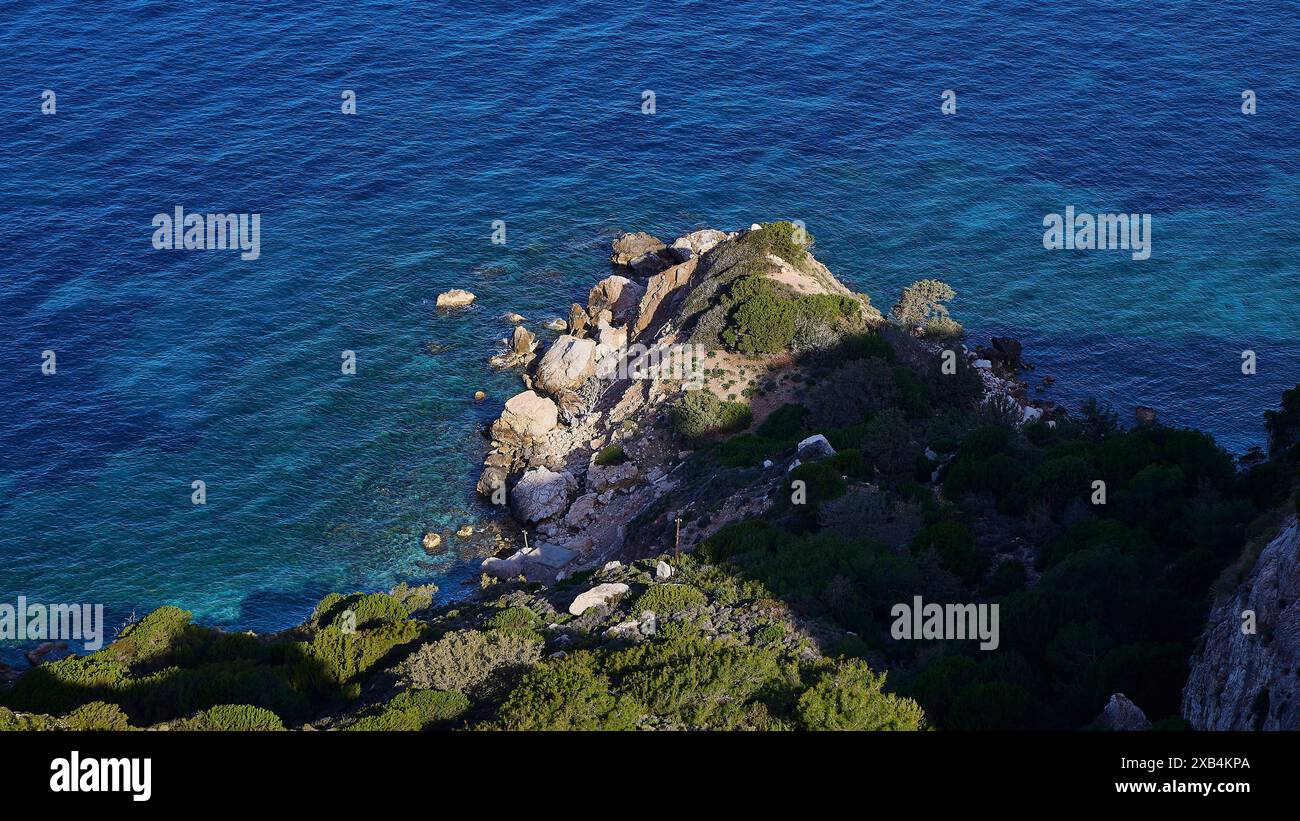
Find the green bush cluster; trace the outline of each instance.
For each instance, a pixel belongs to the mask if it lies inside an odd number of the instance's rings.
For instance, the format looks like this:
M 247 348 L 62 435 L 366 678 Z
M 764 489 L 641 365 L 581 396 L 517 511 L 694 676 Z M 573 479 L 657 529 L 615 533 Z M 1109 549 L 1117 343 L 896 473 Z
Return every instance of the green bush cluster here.
M 674 430 L 688 442 L 697 442 L 712 436 L 736 432 L 746 428 L 752 423 L 752 414 L 748 406 L 740 403 L 720 401 L 708 390 L 687 391 L 671 405 L 669 413 Z
M 633 615 L 639 616 L 648 610 L 660 617 L 670 616 L 702 607 L 707 603 L 706 596 L 699 590 L 689 585 L 660 583 L 652 586 L 636 600 L 632 607 Z
M 405 680 L 413 686 L 423 689 L 458 691 L 474 699 L 487 698 L 500 691 L 514 675 L 541 659 L 542 644 L 538 635 L 515 630 L 492 630 L 485 632 L 465 629 L 449 632 L 435 641 L 421 645 L 403 662 L 402 673 Z
M 418 731 L 432 729 L 446 724 L 468 711 L 470 707 L 469 699 L 459 692 L 418 689 L 409 689 L 401 692 L 386 703 L 346 728 L 353 731 Z
M 599 466 L 609 466 L 622 464 L 628 460 L 627 456 L 622 445 L 618 443 L 612 443 L 601 449 L 595 456 L 595 463 Z
M 279 716 L 268 710 L 245 704 L 224 704 L 215 706 L 191 718 L 179 723 L 177 729 L 199 731 L 248 732 L 283 731 L 285 727 Z

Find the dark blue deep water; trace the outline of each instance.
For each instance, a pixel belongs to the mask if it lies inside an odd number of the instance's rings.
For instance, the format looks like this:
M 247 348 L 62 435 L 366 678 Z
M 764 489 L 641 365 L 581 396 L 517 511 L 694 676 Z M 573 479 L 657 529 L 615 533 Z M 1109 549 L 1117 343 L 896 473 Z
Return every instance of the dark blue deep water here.
M 0 601 L 104 602 L 114 616 L 176 602 L 208 623 L 267 630 L 297 622 L 327 590 L 385 588 L 400 579 L 436 580 L 453 596 L 470 572 L 465 550 L 430 560 L 418 537 L 483 517 L 470 489 L 483 444 L 476 433 L 518 382 L 485 366 L 509 309 L 535 320 L 561 312 L 605 270 L 607 240 L 621 228 L 670 236 L 704 224 L 728 229 L 779 218 L 804 220 L 831 270 L 886 308 L 911 280 L 938 276 L 959 291 L 952 310 L 976 335 L 1016 334 L 1061 402 L 1096 394 L 1129 415 L 1134 404 L 1154 405 L 1168 423 L 1202 426 L 1237 453 L 1262 441 L 1261 412 L 1300 377 L 1300 47 L 1294 3 L 1063 2 L 1054 4 L 793 2 L 774 4 L 501 3 L 0 3 Z M 1042 217 L 1067 207 L 1153 214 L 1153 256 L 1144 262 L 1119 252 L 1044 251 Z M 261 256 L 153 250 L 150 219 L 174 209 L 261 213 Z M 433 297 L 457 285 L 480 294 L 474 310 L 439 315 Z M 358 375 L 340 374 L 342 350 L 358 352 Z M 957 115 L 940 115 L 940 93 L 957 90 Z M 58 374 L 41 376 L 41 351 L 56 350 Z M 1242 350 L 1258 352 L 1258 374 L 1240 374 Z M 357 115 L 339 113 L 343 89 L 357 91 Z M 208 504 L 190 504 L 192 480 L 206 481 Z M 507 221 L 507 245 L 489 242 L 494 219 Z M 1258 94 L 1258 114 L 1241 114 L 1241 91 Z M 57 114 L 40 114 L 42 90 L 56 91 Z M 640 113 L 645 89 L 656 92 L 656 114 Z

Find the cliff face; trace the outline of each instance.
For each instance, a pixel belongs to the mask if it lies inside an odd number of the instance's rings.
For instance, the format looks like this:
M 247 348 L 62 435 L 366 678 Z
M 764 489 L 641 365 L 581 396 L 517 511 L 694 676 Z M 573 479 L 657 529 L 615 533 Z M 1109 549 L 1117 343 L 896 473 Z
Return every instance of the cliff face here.
M 1182 715 L 1198 730 L 1300 730 L 1300 525 L 1294 515 L 1287 517 L 1280 532 L 1263 549 L 1248 577 L 1233 593 L 1217 598 L 1212 609 L 1201 655 L 1195 661 L 1183 695 Z M 1243 633 L 1244 611 L 1255 613 L 1255 633 Z

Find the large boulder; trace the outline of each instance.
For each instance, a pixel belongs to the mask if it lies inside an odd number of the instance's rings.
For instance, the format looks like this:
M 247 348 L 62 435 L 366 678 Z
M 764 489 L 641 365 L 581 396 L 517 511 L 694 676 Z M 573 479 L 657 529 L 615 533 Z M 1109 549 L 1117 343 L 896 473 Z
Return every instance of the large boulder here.
M 615 323 L 624 323 L 631 319 L 645 293 L 645 287 L 636 283 L 625 277 L 613 275 L 602 280 L 589 291 L 588 314 L 593 318 L 599 316 L 602 311 L 609 310 Z
M 568 609 L 569 613 L 575 616 L 580 616 L 587 610 L 593 607 L 606 605 L 612 599 L 629 591 L 629 585 L 622 583 L 602 583 L 578 595 L 570 605 Z
M 436 307 L 442 308 L 447 307 L 461 307 L 469 305 L 476 299 L 476 295 L 466 290 L 460 289 L 452 289 L 452 290 L 439 294 L 436 300 Z
M 510 347 L 513 354 L 520 355 L 526 355 L 532 352 L 536 347 L 537 343 L 534 335 L 522 326 L 516 326 L 512 334 Z
M 633 260 L 646 254 L 659 252 L 666 248 L 665 243 L 652 235 L 644 232 L 623 233 L 614 240 L 612 247 L 611 264 L 615 266 L 629 266 Z
M 547 393 L 556 394 L 564 390 L 577 388 L 587 381 L 596 371 L 596 341 L 564 335 L 557 338 L 541 359 L 533 383 Z
M 567 325 L 569 331 L 572 336 L 581 337 L 585 335 L 586 328 L 589 323 L 589 318 L 587 313 L 583 306 L 577 303 L 572 303 L 570 310 L 569 319 Z
M 490 465 L 484 468 L 478 481 L 476 487 L 477 492 L 486 497 L 491 498 L 496 490 L 505 484 L 507 477 L 507 472 L 504 468 Z
M 493 426 L 493 436 L 498 439 L 515 442 L 539 440 L 543 438 L 558 426 L 558 407 L 551 399 L 541 396 L 533 391 L 524 391 L 507 401 L 501 416 Z
M 510 492 L 509 499 L 512 511 L 519 520 L 530 524 L 545 520 L 563 513 L 568 506 L 570 496 L 577 486 L 577 480 L 567 471 L 554 472 L 543 466 L 527 471 Z
M 727 233 L 714 229 L 705 229 L 687 234 L 675 240 L 671 244 L 670 249 L 680 263 L 703 255 L 727 239 Z

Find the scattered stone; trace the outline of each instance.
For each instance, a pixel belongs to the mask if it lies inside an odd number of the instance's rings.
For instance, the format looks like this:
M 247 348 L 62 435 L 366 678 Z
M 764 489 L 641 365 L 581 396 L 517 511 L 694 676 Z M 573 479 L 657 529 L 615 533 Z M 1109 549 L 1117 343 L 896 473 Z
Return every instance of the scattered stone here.
M 539 522 L 563 513 L 568 506 L 570 494 L 576 489 L 577 481 L 568 471 L 555 472 L 543 466 L 527 471 L 510 492 L 510 507 L 520 521 L 531 523 Z
M 589 465 L 586 480 L 587 490 L 599 494 L 606 492 L 630 487 L 638 483 L 639 473 L 635 463 L 629 461 L 615 465 L 601 466 L 593 462 Z
M 665 254 L 661 252 L 643 254 L 630 262 L 629 266 L 634 274 L 641 278 L 647 278 L 662 271 L 677 261 L 675 254 Z
M 639 635 L 640 622 L 636 620 L 631 620 L 618 623 L 605 632 L 605 637 L 614 639 L 627 638 Z
M 456 533 L 457 537 L 462 539 L 470 537 L 474 534 L 474 526 L 466 524 L 461 526 Z
M 1137 406 L 1135 409 L 1135 420 L 1137 424 L 1146 426 L 1157 423 L 1157 413 L 1155 409 L 1147 406 Z
M 668 311 L 664 306 L 668 296 L 688 282 L 696 269 L 698 260 L 693 258 L 680 264 L 669 268 L 649 278 L 644 289 L 644 293 L 638 306 L 632 332 L 634 336 L 666 319 Z
M 427 532 L 423 535 L 421 543 L 424 550 L 432 554 L 439 549 L 442 544 L 443 539 L 440 534 L 432 532 Z
M 613 560 L 615 561 L 610 561 L 605 564 L 602 569 L 605 572 L 610 572 L 618 569 L 622 567 L 621 561 Z
M 1122 693 L 1117 693 L 1112 695 L 1096 722 L 1102 728 L 1114 731 L 1141 731 L 1150 730 L 1152 725 L 1145 715 L 1143 711 Z
M 503 319 L 513 324 L 518 324 L 525 321 L 525 317 L 517 313 L 510 312 L 503 315 Z
M 481 402 L 485 400 L 487 396 L 485 392 L 481 390 L 477 390 L 474 395 L 474 400 L 477 402 Z
M 553 318 L 546 321 L 543 326 L 550 330 L 562 332 L 568 329 L 568 323 L 561 319 Z
M 664 561 L 660 560 L 656 565 L 655 578 L 661 581 L 671 578 L 674 572 L 673 568 Z
M 588 608 L 607 605 L 609 601 L 617 596 L 627 593 L 630 588 L 626 583 L 602 583 L 577 596 L 568 608 L 568 612 L 575 616 L 581 616 Z
M 990 360 L 981 358 L 982 359 L 977 359 L 972 363 L 973 367 L 984 370 L 992 370 L 992 363 Z
M 612 275 L 597 283 L 589 292 L 587 313 L 591 317 L 595 318 L 608 309 L 612 317 L 612 322 L 624 323 L 630 320 L 646 292 L 645 286 L 639 285 L 625 277 Z
M 595 519 L 598 505 L 598 496 L 594 493 L 588 493 L 579 497 L 573 502 L 565 516 L 564 523 L 568 526 L 574 528 L 582 528 Z
M 642 613 L 640 620 L 639 631 L 644 635 L 655 635 L 657 628 L 657 616 L 653 611 L 647 610 Z
M 439 294 L 436 300 L 436 307 L 442 308 L 447 307 L 463 307 L 470 304 L 476 299 L 476 295 L 466 290 L 460 289 L 452 289 L 452 290 Z

